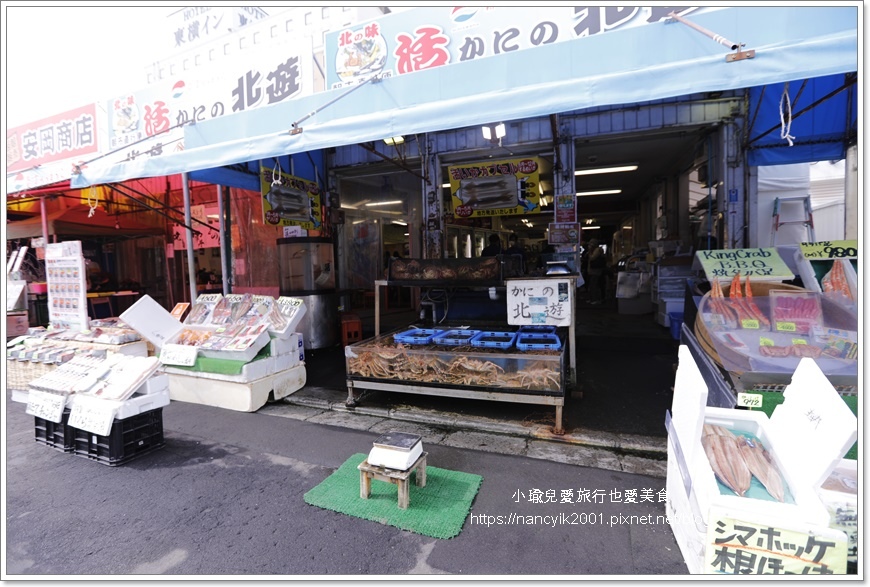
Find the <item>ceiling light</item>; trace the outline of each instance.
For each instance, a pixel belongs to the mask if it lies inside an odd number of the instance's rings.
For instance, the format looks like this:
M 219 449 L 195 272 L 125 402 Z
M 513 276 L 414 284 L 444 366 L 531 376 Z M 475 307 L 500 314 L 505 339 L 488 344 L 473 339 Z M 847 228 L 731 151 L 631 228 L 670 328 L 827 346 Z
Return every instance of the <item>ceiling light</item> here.
M 582 227 L 582 230 L 593 230 L 600 229 L 600 226 L 588 226 L 588 225 Z
M 393 220 L 392 223 L 395 224 L 405 226 L 407 226 L 407 223 L 403 221 L 397 220 Z
M 385 206 L 390 205 L 401 204 L 404 202 L 401 200 L 390 200 L 392 201 L 375 202 L 371 202 L 364 204 L 369 207 L 378 206 Z
M 494 142 L 497 142 L 506 135 L 506 126 L 501 122 L 494 125 L 484 125 L 482 128 L 483 137 L 487 140 Z
M 451 184 L 449 183 L 445 183 L 440 187 L 445 188 L 450 188 L 451 186 Z
M 384 143 L 389 146 L 398 145 L 404 143 L 404 136 L 395 136 L 393 137 L 389 137 L 384 139 Z
M 575 176 L 611 173 L 633 171 L 638 169 L 637 165 L 632 164 L 632 165 L 617 166 L 580 169 L 575 171 Z
M 631 226 L 622 226 L 622 229 L 628 230 L 632 230 L 634 228 Z
M 575 196 L 581 197 L 585 196 L 606 195 L 620 194 L 623 191 L 620 189 L 610 189 L 608 190 L 598 190 L 581 192 L 577 192 Z

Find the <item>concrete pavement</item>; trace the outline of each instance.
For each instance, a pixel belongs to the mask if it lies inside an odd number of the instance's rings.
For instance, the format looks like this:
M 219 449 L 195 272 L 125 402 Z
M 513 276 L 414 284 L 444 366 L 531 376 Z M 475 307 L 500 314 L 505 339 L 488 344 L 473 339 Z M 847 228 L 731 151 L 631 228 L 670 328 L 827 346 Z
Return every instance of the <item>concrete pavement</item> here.
M 663 577 L 687 572 L 666 519 L 663 478 L 584 466 L 578 452 L 573 463 L 531 457 L 547 450 L 547 441 L 443 428 L 418 421 L 413 429 L 423 432 L 431 466 L 480 474 L 484 480 L 461 533 L 451 540 L 438 540 L 307 505 L 301 496 L 328 476 L 353 453 L 367 452 L 380 431 L 396 428 L 401 423 L 375 416 L 276 404 L 252 414 L 174 401 L 163 410 L 165 447 L 116 468 L 35 443 L 33 418 L 25 414 L 25 404 L 10 401 L 7 391 L 5 438 L 6 458 L 6 561 L 3 578 L 85 578 L 93 576 L 152 578 L 208 576 L 257 577 L 334 577 L 456 574 L 474 576 L 587 578 L 600 575 Z M 532 521 L 528 524 L 496 525 L 497 516 L 515 515 Z M 536 491 L 561 497 L 560 502 L 541 503 L 525 498 Z M 572 499 L 584 490 L 606 496 L 599 503 Z M 506 443 L 495 452 L 487 452 L 495 441 Z M 343 422 L 331 420 L 343 415 L 353 417 Z

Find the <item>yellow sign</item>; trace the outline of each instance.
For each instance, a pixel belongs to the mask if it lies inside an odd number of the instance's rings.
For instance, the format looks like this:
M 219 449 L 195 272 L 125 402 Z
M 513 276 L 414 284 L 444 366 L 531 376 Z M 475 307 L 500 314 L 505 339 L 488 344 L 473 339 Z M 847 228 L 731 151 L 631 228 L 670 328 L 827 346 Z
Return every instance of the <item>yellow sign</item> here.
M 320 188 L 317 183 L 261 166 L 260 170 L 261 192 L 263 199 L 263 211 L 264 223 L 269 226 L 299 226 L 307 230 L 319 230 L 322 225 L 321 194 Z
M 742 279 L 748 276 L 755 280 L 781 280 L 794 279 L 794 274 L 788 267 L 775 248 L 757 248 L 750 249 L 703 250 L 696 253 L 696 261 L 699 262 L 708 280 L 719 279 L 731 279 L 739 273 Z
M 804 242 L 800 244 L 800 249 L 804 258 L 811 260 L 825 260 L 841 258 L 857 258 L 858 254 L 858 245 L 857 240 L 843 240 L 839 241 L 823 241 L 815 243 Z
M 451 189 L 454 216 L 460 218 L 534 214 L 541 213 L 540 175 L 542 167 L 542 161 L 535 157 L 482 162 L 448 167 L 448 172 Z
M 708 526 L 705 553 L 705 572 L 710 573 L 744 575 L 793 574 L 802 575 L 845 574 L 847 569 L 847 537 L 842 531 L 810 525 L 801 530 L 787 529 L 779 525 L 733 518 L 723 511 L 711 508 L 710 522 Z

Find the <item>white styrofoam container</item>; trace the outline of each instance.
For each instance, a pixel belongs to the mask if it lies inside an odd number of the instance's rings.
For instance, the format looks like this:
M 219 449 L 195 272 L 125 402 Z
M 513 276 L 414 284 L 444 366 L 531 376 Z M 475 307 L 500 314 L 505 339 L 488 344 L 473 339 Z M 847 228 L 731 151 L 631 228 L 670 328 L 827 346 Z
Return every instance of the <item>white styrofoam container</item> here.
M 785 401 L 775 409 L 770 419 L 764 413 L 706 406 L 707 387 L 687 347 L 681 344 L 669 435 L 676 435 L 675 444 L 681 448 L 680 455 L 669 454 L 668 477 L 680 474 L 673 484 L 685 493 L 692 511 L 698 511 L 705 518 L 713 508 L 725 509 L 750 518 L 757 517 L 778 520 L 782 527 L 810 526 L 829 527 L 830 516 L 818 493 L 819 486 L 853 444 L 857 435 L 857 419 L 812 359 L 803 359 L 794 374 L 791 383 L 784 392 Z M 794 499 L 794 504 L 721 494 L 715 476 L 700 441 L 704 423 L 721 425 L 736 431 L 743 431 L 758 437 L 768 450 Z M 821 422 L 809 421 L 807 415 L 812 410 L 825 416 Z M 677 460 L 682 457 L 682 466 L 670 467 L 670 460 Z M 690 486 L 690 493 L 686 494 L 685 486 Z
M 139 386 L 133 396 L 122 402 L 110 402 L 119 406 L 115 416 L 115 420 L 121 420 L 166 406 L 170 404 L 169 379 L 166 374 L 160 373 L 149 378 Z M 69 398 L 68 405 L 73 407 L 79 396 L 73 393 Z
M 858 520 L 859 506 L 858 499 L 859 477 L 857 460 L 842 459 L 829 477 L 818 490 L 819 495 L 831 517 L 831 527 L 842 531 L 847 535 L 849 552 L 848 560 L 857 563 L 858 553 Z
M 238 383 L 249 383 L 259 379 L 273 375 L 278 371 L 276 357 L 264 357 L 264 358 L 244 364 L 242 367 L 241 373 L 232 375 L 182 369 L 168 365 L 164 366 L 164 370 L 167 374 L 192 376 L 211 381 L 224 381 Z
M 188 373 L 181 374 L 169 373 L 169 385 L 171 400 L 213 406 L 237 411 L 252 412 L 266 404 L 270 397 L 277 400 L 287 396 L 302 388 L 306 381 L 306 372 L 304 366 L 300 365 L 292 369 L 271 375 L 246 383 L 242 383 L 220 380 L 211 380 L 205 386 L 201 377 Z
M 288 338 L 295 333 L 302 319 L 307 312 L 307 308 L 301 298 L 297 298 L 282 296 L 274 300 L 277 305 L 284 308 L 283 314 L 289 323 L 281 330 L 270 329 L 270 333 L 277 338 Z

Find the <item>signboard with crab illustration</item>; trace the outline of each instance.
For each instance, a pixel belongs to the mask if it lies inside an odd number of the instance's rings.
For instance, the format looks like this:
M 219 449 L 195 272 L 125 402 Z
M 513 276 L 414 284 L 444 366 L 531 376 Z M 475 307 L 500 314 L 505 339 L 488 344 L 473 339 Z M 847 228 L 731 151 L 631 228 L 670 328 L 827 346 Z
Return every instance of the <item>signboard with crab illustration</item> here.
M 298 226 L 307 230 L 319 230 L 322 225 L 321 190 L 317 183 L 287 174 L 281 171 L 260 166 L 261 193 L 263 197 L 263 209 L 264 223 L 269 226 Z

